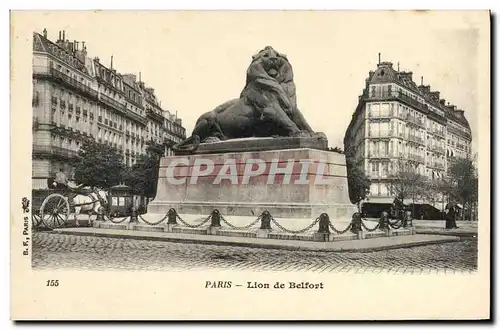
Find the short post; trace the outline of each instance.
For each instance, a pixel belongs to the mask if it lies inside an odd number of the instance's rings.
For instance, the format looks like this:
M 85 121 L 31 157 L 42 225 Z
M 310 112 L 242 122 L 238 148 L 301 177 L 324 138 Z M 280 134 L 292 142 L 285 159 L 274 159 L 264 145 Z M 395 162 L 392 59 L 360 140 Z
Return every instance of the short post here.
M 221 227 L 220 220 L 221 219 L 220 212 L 216 209 L 214 209 L 211 214 L 211 222 L 210 227 Z
M 266 210 L 261 215 L 261 225 L 260 229 L 264 229 L 271 230 L 271 217 L 270 213 Z
M 326 234 L 330 234 L 330 229 L 329 227 L 330 221 L 329 217 L 327 213 L 322 213 L 319 218 L 319 226 L 318 233 Z
M 129 223 L 138 223 L 137 208 L 134 206 L 133 205 L 131 215 Z
M 330 221 L 329 217 L 327 213 L 322 213 L 319 217 L 319 227 L 317 232 L 313 234 L 313 240 L 316 241 L 321 241 L 326 242 L 330 240 L 330 231 L 329 224 L 330 226 Z
M 383 231 L 389 230 L 388 229 L 388 213 L 385 211 L 383 211 L 379 220 L 379 229 Z
M 177 224 L 177 213 L 175 209 L 174 208 L 170 208 L 167 214 L 168 219 L 167 224 Z
M 411 211 L 406 211 L 405 214 L 403 226 L 405 228 L 412 227 L 412 216 Z
M 360 239 L 364 238 L 363 236 L 362 225 L 361 220 L 362 222 L 361 215 L 359 212 L 355 212 L 352 217 L 351 226 L 351 232 L 358 235 L 359 240 Z

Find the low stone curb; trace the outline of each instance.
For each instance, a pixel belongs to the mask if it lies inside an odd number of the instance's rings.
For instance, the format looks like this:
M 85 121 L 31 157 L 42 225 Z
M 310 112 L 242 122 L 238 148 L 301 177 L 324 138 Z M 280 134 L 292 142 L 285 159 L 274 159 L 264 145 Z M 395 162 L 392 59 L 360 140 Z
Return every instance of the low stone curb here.
M 368 252 L 411 247 L 433 244 L 439 244 L 459 241 L 460 237 L 440 236 L 436 236 L 431 239 L 426 235 L 409 235 L 403 237 L 422 236 L 420 241 L 411 241 L 399 243 L 391 243 L 383 240 L 393 239 L 389 237 L 375 238 L 369 240 L 355 241 L 362 245 L 362 241 L 373 241 L 380 240 L 380 246 L 372 246 L 366 247 L 360 246 L 352 247 L 345 247 L 345 244 L 353 241 L 323 242 L 311 242 L 284 240 L 233 237 L 221 236 L 212 236 L 181 234 L 150 232 L 140 232 L 128 230 L 117 230 L 86 228 L 72 228 L 70 229 L 55 229 L 53 232 L 60 234 L 103 237 L 142 240 L 159 241 L 194 244 L 220 245 L 282 250 L 299 251 L 334 252 Z

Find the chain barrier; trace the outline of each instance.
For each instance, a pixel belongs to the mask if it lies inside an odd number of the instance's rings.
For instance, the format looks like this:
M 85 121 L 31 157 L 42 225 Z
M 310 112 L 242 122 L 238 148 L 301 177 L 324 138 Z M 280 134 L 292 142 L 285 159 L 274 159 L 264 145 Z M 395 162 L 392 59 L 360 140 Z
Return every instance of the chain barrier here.
M 190 228 L 196 228 L 200 227 L 204 225 L 209 221 L 211 220 L 212 215 L 210 215 L 206 218 L 200 223 L 196 225 L 194 225 L 190 224 L 185 221 L 176 213 L 176 219 L 180 221 L 181 223 Z
M 139 214 L 138 217 L 140 219 L 146 223 L 147 224 L 153 226 L 155 226 L 161 223 L 167 219 L 168 215 L 167 213 L 163 218 L 156 222 L 150 222 L 148 221 Z
M 309 230 L 313 227 L 320 221 L 320 217 L 316 218 L 310 225 L 300 230 L 295 231 L 293 230 L 288 229 L 279 224 L 276 219 L 273 218 L 275 217 L 270 216 L 271 221 L 279 228 L 284 231 L 288 233 L 299 234 L 303 233 Z
M 248 229 L 255 225 L 255 224 L 261 220 L 262 216 L 262 215 L 260 216 L 254 221 L 247 225 L 240 227 L 235 226 L 230 223 L 221 215 L 220 217 L 223 222 L 229 227 L 232 229 L 240 230 L 244 229 Z
M 399 220 L 397 220 L 393 222 L 392 222 L 388 220 L 387 222 L 390 227 L 394 229 L 398 229 L 402 227 L 403 225 L 403 221 L 402 221 L 398 219 Z M 399 222 L 399 226 L 398 224 Z
M 369 232 L 377 231 L 376 230 L 380 228 L 380 223 L 376 223 L 378 224 L 373 228 L 371 228 L 371 229 L 367 227 L 363 221 L 361 221 L 361 224 L 364 229 Z M 364 219 L 363 219 L 363 220 L 367 221 Z
M 330 221 L 329 226 L 335 233 L 340 235 L 344 234 L 352 228 L 352 223 L 349 223 L 347 227 L 343 230 L 339 230 L 335 228 L 333 224 Z
M 109 221 L 111 221 L 113 223 L 118 224 L 122 223 L 129 218 L 128 216 L 123 218 L 123 219 L 116 220 L 113 218 L 109 216 L 105 215 L 103 215 L 104 220 L 107 217 Z

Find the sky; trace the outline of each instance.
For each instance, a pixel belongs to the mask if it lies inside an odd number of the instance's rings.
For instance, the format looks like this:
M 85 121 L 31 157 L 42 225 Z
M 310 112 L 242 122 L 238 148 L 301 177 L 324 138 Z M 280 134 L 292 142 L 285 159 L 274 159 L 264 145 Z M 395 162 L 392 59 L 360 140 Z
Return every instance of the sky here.
M 269 44 L 280 52 L 286 54 L 294 70 L 298 106 L 314 130 L 326 133 L 331 147 L 343 147 L 343 137 L 370 70 L 375 70 L 380 51 L 382 61 L 399 62 L 400 71 L 413 71 L 413 79 L 419 84 L 422 75 L 425 84 L 441 92 L 441 97 L 463 109 L 472 129 L 473 151 L 477 149 L 478 65 L 478 44 L 481 36 L 474 24 L 474 20 L 452 12 L 445 16 L 421 12 L 396 13 L 392 12 L 225 12 L 97 12 L 54 12 L 41 15 L 33 22 L 34 30 L 41 33 L 46 27 L 49 40 L 56 41 L 59 30 L 65 30 L 67 39 L 85 42 L 90 57 L 98 56 L 103 64 L 109 66 L 112 54 L 114 68 L 121 73 L 139 73 L 147 85 L 154 88 L 163 108 L 179 115 L 189 135 L 198 117 L 227 100 L 238 97 L 245 84 L 245 75 L 252 56 Z

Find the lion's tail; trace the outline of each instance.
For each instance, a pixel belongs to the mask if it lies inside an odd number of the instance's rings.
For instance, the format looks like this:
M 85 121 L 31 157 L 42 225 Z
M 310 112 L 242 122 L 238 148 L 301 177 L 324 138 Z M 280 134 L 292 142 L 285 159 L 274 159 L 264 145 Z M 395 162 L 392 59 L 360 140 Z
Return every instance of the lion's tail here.
M 183 153 L 188 152 L 186 153 L 191 153 L 197 150 L 199 146 L 201 141 L 200 136 L 196 135 L 194 135 L 190 137 L 179 143 L 174 145 L 172 149 L 177 152 Z

